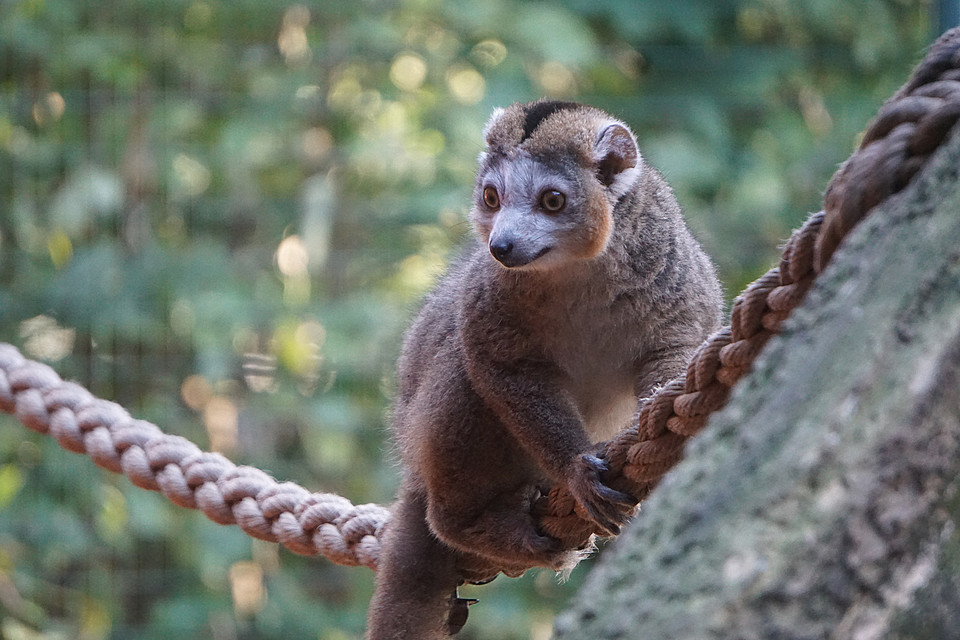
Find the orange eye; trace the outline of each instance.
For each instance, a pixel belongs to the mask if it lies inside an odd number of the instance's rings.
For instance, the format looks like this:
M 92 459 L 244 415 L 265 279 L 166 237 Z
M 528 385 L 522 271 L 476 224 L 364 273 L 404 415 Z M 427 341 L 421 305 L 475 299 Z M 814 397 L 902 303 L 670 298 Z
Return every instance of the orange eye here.
M 560 211 L 565 205 L 566 199 L 564 194 L 555 190 L 547 190 L 541 194 L 539 203 L 542 209 L 552 213 Z
M 497 190 L 492 186 L 488 186 L 484 188 L 482 196 L 484 203 L 489 209 L 494 210 L 499 209 L 500 205 L 500 199 Z

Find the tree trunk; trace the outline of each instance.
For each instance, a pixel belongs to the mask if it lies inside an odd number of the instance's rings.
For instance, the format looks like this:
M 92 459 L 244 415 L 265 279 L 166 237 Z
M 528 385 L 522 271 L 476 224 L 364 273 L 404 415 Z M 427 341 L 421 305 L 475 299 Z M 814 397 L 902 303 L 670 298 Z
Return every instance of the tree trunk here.
M 771 341 L 750 375 L 738 386 L 730 403 L 691 444 L 683 461 L 643 505 L 640 515 L 600 561 L 571 609 L 556 620 L 557 638 L 740 639 L 809 638 L 960 638 L 960 325 L 960 135 L 956 132 L 909 187 L 877 208 L 847 240 L 780 338 Z

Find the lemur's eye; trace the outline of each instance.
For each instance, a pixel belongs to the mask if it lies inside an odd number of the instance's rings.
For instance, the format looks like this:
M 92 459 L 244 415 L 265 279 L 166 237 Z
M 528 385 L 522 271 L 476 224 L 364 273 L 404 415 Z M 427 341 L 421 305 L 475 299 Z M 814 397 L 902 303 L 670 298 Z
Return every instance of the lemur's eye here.
M 551 213 L 560 211 L 565 206 L 566 200 L 565 196 L 563 193 L 556 190 L 546 190 L 541 194 L 539 203 L 542 209 Z
M 495 187 L 491 186 L 488 186 L 484 188 L 482 196 L 484 203 L 489 209 L 494 210 L 499 209 L 500 205 L 500 200 L 499 195 Z

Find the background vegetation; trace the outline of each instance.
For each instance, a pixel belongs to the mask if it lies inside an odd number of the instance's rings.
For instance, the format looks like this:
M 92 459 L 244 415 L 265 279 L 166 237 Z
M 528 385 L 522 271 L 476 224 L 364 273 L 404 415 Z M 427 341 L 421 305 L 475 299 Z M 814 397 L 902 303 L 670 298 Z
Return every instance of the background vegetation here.
M 311 488 L 341 493 L 356 502 L 389 502 L 398 478 L 385 431 L 399 337 L 417 302 L 469 231 L 465 218 L 481 129 L 492 107 L 544 95 L 587 102 L 610 110 L 634 126 L 646 158 L 670 179 L 694 229 L 717 262 L 731 295 L 769 266 L 781 241 L 820 202 L 823 186 L 877 106 L 901 83 L 935 32 L 930 0 L 646 0 L 564 0 L 560 2 L 397 0 L 292 4 L 254 0 L 0 0 L 0 337 L 133 412 L 201 444 Z M 140 490 L 2 416 L 0 420 L 0 639 L 129 638 L 358 638 L 361 634 L 373 574 L 279 551 Z M 551 617 L 576 588 L 583 570 L 564 586 L 545 571 L 483 587 L 464 638 L 548 638 Z

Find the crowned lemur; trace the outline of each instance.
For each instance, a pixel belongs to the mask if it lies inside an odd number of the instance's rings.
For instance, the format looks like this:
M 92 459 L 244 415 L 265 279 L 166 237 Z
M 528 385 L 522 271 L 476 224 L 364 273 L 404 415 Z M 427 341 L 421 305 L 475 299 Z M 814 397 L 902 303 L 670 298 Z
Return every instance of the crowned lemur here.
M 455 627 L 449 619 L 464 566 L 479 562 L 516 571 L 537 565 L 562 570 L 577 564 L 584 550 L 566 550 L 538 529 L 530 507 L 535 495 L 551 483 L 563 485 L 601 530 L 614 535 L 630 515 L 634 499 L 603 484 L 596 443 L 609 438 L 631 422 L 639 399 L 683 371 L 695 347 L 720 325 L 722 295 L 713 266 L 687 228 L 670 187 L 656 170 L 643 163 L 634 136 L 626 125 L 598 109 L 566 102 L 539 101 L 495 110 L 484 132 L 486 148 L 480 156 L 471 216 L 480 243 L 457 261 L 431 294 L 407 334 L 399 362 L 394 431 L 403 465 L 402 487 L 384 538 L 368 625 L 368 640 L 430 640 L 447 637 Z

